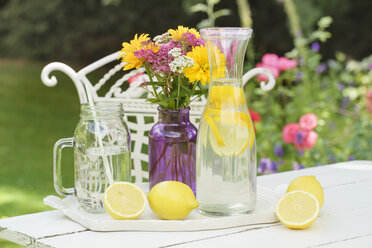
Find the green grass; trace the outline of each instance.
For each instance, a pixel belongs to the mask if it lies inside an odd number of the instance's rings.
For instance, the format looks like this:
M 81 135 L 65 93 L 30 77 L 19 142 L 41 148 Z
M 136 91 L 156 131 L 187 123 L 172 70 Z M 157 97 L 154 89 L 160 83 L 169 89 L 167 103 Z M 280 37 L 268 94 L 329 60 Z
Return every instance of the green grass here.
M 59 138 L 71 137 L 79 118 L 79 101 L 73 82 L 61 73 L 56 73 L 58 83 L 56 87 L 50 89 L 41 83 L 40 75 L 43 64 L 27 62 L 4 61 L 0 60 L 0 218 L 9 217 L 43 211 L 51 209 L 41 203 L 45 196 L 55 193 L 53 186 L 52 150 L 54 144 Z M 65 149 L 63 156 L 64 187 L 71 187 L 73 183 L 72 150 Z M 20 247 L 4 241 L 0 241 L 0 247 Z

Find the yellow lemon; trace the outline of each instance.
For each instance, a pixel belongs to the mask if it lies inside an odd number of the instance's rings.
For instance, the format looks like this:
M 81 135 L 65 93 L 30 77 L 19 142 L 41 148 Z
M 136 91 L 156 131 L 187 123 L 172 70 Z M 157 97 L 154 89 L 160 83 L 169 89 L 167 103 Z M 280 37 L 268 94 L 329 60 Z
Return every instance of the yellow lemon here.
M 307 192 L 303 191 L 292 191 L 285 194 L 278 202 L 276 208 L 276 214 L 279 220 L 285 225 L 290 228 L 295 229 L 304 229 L 310 226 L 314 222 L 318 215 L 320 207 L 317 199 L 311 194 Z
M 155 185 L 148 194 L 147 196 L 149 204 L 153 212 L 158 216 L 163 219 L 170 220 L 178 220 L 187 217 L 192 210 L 198 207 L 198 203 L 195 198 L 194 194 L 189 186 L 183 183 L 176 181 L 164 181 Z
M 317 179 L 313 176 L 302 176 L 295 178 L 289 185 L 287 191 L 288 192 L 299 190 L 305 191 L 308 192 L 316 197 L 319 202 L 320 207 L 322 207 L 324 202 L 324 194 L 323 189 L 321 185 Z
M 104 196 L 104 205 L 107 212 L 112 218 L 119 220 L 124 220 L 137 219 L 144 211 L 146 207 L 146 196 L 144 192 L 139 187 L 134 184 L 127 182 L 115 182 L 106 189 Z

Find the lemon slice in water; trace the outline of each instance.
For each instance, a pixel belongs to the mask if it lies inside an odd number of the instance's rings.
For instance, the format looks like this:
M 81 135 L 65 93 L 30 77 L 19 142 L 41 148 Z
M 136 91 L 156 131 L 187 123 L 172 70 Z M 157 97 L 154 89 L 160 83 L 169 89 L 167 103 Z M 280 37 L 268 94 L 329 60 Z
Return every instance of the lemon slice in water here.
M 208 135 L 209 141 L 215 153 L 221 156 L 237 156 L 244 152 L 248 147 L 251 148 L 254 142 L 254 133 L 252 121 L 248 114 L 239 111 L 240 107 L 245 104 L 244 94 L 243 93 L 242 88 L 236 87 L 229 85 L 218 86 L 220 85 L 211 87 L 209 98 L 209 105 L 204 114 L 204 118 L 210 128 Z M 235 111 L 230 109 L 235 109 Z
M 230 85 L 223 85 L 221 86 L 218 85 L 211 87 L 211 91 L 209 95 L 209 105 L 213 107 L 213 108 L 220 109 L 237 108 L 245 103 L 244 94 L 242 88 L 235 87 Z
M 211 110 L 207 109 L 204 116 L 206 121 L 210 127 L 208 135 L 209 141 L 215 153 L 221 156 L 235 156 L 239 155 L 245 151 L 248 147 L 251 148 L 253 144 L 254 140 L 254 135 L 253 126 L 251 121 L 249 115 L 239 112 L 226 111 L 216 110 Z

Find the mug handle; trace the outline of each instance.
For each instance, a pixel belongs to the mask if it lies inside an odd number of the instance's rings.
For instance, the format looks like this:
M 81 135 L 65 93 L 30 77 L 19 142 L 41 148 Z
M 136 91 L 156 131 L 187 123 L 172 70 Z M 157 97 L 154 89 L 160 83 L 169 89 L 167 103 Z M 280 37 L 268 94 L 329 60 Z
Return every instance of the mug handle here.
M 73 188 L 64 188 L 62 184 L 61 162 L 62 150 L 63 148 L 68 147 L 73 147 L 74 139 L 72 138 L 65 138 L 57 141 L 54 146 L 53 155 L 53 169 L 54 187 L 57 193 L 62 196 L 66 197 L 75 194 L 75 189 Z

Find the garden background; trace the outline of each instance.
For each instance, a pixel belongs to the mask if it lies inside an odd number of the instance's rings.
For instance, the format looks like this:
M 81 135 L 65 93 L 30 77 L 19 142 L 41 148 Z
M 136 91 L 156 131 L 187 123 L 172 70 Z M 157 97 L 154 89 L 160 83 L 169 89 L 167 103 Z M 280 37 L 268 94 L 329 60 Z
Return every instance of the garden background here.
M 67 77 L 58 73 L 59 83 L 54 89 L 44 86 L 40 79 L 41 70 L 48 62 L 61 61 L 78 70 L 104 56 L 121 49 L 121 42 L 131 40 L 136 33 L 148 33 L 153 37 L 179 25 L 191 27 L 212 26 L 238 26 L 251 27 L 255 31 L 247 52 L 246 70 L 257 65 L 266 53 L 270 53 L 271 62 L 276 59 L 276 55 L 296 59 L 298 64 L 294 69 L 278 73 L 277 86 L 271 91 L 266 93 L 261 90 L 257 81 L 252 80 L 246 89 L 248 106 L 259 114 L 260 121 L 255 122 L 258 148 L 259 174 L 271 173 L 349 160 L 372 160 L 372 90 L 372 61 L 371 0 L 280 0 L 220 0 L 177 0 L 173 1 L 155 0 L 93 0 L 89 1 L 55 0 L 24 1 L 20 0 L 0 0 L 0 219 L 49 209 L 41 203 L 44 196 L 54 193 L 52 173 L 52 147 L 58 139 L 71 136 L 79 118 L 79 103 L 75 88 Z M 292 144 L 286 144 L 282 138 L 282 128 L 289 123 L 296 123 L 304 113 L 314 113 L 318 119 L 318 125 L 314 130 L 319 136 L 313 149 L 303 151 Z M 64 182 L 68 187 L 73 185 L 72 151 L 67 151 L 64 157 Z M 0 247 L 17 247 L 1 240 Z

